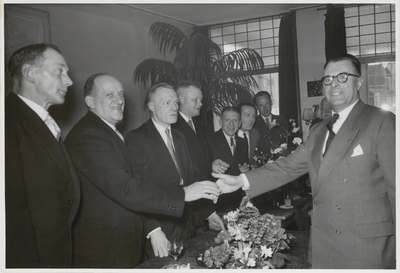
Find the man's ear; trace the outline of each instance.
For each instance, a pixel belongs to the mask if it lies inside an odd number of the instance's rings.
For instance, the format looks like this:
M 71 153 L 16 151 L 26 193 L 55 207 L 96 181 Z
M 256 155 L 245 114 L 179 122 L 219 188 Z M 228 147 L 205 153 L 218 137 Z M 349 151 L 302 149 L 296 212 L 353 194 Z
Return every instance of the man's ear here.
M 152 102 L 148 102 L 147 107 L 148 105 L 148 109 L 152 112 L 154 112 L 154 103 Z
M 363 77 L 359 77 L 357 83 L 357 91 L 359 91 L 360 90 L 363 83 Z
M 24 79 L 30 83 L 35 83 L 35 67 L 32 65 L 27 63 L 23 65 L 21 69 L 22 73 Z
M 92 96 L 86 96 L 85 98 L 85 102 L 88 107 L 91 108 L 95 108 L 93 98 Z

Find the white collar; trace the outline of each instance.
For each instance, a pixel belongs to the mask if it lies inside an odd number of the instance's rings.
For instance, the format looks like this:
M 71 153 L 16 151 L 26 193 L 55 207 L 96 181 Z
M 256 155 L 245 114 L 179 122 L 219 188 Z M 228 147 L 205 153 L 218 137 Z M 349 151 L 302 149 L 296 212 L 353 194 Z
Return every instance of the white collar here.
M 187 117 L 183 112 L 179 111 L 179 113 L 186 122 L 189 122 L 187 121 L 192 120 L 192 118 Z
M 46 118 L 48 114 L 48 111 L 43 108 L 43 107 L 29 99 L 18 94 L 16 95 L 25 103 L 44 121 Z

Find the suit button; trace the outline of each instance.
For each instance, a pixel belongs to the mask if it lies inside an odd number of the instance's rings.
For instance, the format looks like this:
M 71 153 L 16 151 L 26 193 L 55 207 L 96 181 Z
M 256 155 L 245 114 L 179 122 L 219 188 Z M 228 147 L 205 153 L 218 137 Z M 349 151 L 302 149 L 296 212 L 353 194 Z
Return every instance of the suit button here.
M 67 205 L 70 205 L 71 204 L 71 200 L 68 199 L 66 202 Z
M 347 183 L 348 181 L 349 180 L 344 178 L 342 181 L 343 183 Z
M 338 234 L 341 234 L 341 230 L 336 230 L 337 235 Z
M 67 179 L 65 179 L 65 183 L 68 184 L 70 183 L 70 181 L 67 177 Z
M 340 205 L 336 205 L 336 209 L 339 210 L 341 209 Z

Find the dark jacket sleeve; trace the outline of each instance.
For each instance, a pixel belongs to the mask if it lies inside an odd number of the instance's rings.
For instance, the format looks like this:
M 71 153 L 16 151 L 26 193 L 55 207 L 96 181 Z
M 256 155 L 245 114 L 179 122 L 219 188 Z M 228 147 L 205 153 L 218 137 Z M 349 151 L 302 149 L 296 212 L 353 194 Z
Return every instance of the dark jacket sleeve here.
M 161 189 L 142 180 L 134 177 L 132 170 L 133 166 L 123 159 L 120 151 L 116 148 L 116 144 L 111 140 L 110 135 L 106 132 L 92 128 L 88 128 L 75 135 L 67 135 L 66 143 L 74 163 L 82 176 L 93 184 L 111 199 L 127 209 L 140 212 L 161 214 L 170 216 L 181 217 L 184 207 L 184 202 L 185 194 L 183 189 L 178 190 Z M 129 154 L 127 150 L 125 154 Z

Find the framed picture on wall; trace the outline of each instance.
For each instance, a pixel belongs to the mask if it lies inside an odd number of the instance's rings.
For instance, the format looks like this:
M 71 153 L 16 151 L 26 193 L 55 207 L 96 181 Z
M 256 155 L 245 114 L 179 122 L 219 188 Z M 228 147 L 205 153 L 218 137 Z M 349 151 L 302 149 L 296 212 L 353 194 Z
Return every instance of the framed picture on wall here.
M 322 88 L 322 84 L 321 80 L 317 80 L 315 81 L 311 81 L 307 82 L 307 85 L 308 97 L 322 96 L 323 95 Z
M 27 45 L 37 43 L 51 43 L 50 20 L 49 12 L 36 9 L 20 6 L 16 4 L 4 4 L 4 32 L 5 54 L 5 64 L 7 65 L 10 57 L 15 50 Z M 6 95 L 12 90 L 12 82 L 7 72 L 6 71 L 5 82 L 5 93 Z

